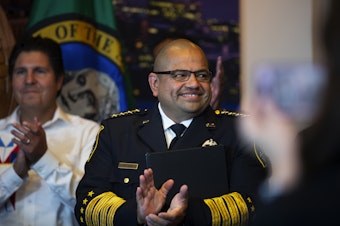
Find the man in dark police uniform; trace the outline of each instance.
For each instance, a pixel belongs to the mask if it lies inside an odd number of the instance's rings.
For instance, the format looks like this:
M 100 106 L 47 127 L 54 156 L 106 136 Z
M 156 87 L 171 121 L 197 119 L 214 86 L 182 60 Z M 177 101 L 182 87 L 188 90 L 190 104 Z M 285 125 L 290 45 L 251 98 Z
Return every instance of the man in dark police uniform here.
M 159 101 L 152 110 L 146 111 L 135 110 L 118 114 L 102 122 L 101 128 L 92 152 L 85 166 L 85 174 L 77 189 L 77 201 L 75 212 L 77 219 L 81 225 L 184 225 L 246 225 L 254 213 L 254 196 L 258 186 L 266 176 L 265 165 L 254 148 L 243 143 L 238 137 L 235 125 L 238 114 L 225 111 L 213 111 L 209 104 L 211 97 L 211 73 L 208 68 L 207 58 L 200 47 L 185 39 L 177 39 L 166 45 L 156 57 L 154 65 L 154 72 L 149 74 L 148 81 L 153 94 Z M 173 180 L 167 180 L 159 190 L 154 185 L 152 169 L 146 169 L 145 154 L 149 152 L 167 151 L 175 134 L 170 127 L 178 122 L 184 125 L 184 130 L 173 149 L 178 149 L 208 145 L 223 145 L 226 152 L 229 190 L 224 195 L 213 198 L 198 199 L 189 198 L 190 188 L 183 184 L 170 205 L 166 205 L 166 195 L 174 184 Z

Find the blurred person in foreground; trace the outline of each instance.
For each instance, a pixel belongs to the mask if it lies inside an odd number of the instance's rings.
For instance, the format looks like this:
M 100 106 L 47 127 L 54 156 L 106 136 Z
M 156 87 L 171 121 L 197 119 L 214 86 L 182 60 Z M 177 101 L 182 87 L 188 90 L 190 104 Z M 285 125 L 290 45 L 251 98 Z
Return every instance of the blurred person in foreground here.
M 36 37 L 38 38 L 28 38 L 22 42 L 17 43 L 13 49 L 9 61 L 9 74 L 13 89 L 13 93 L 18 105 L 12 114 L 6 118 L 0 120 L 0 214 L 0 225 L 35 225 L 39 226 L 68 225 L 77 225 L 73 210 L 75 203 L 75 191 L 78 183 L 83 175 L 85 162 L 89 155 L 99 128 L 97 123 L 63 112 L 56 103 L 56 99 L 62 87 L 64 74 L 61 51 L 59 45 L 51 39 Z
M 263 199 L 263 205 L 256 217 L 254 225 L 339 225 L 339 205 L 340 199 L 338 194 L 340 189 L 340 141 L 339 137 L 340 129 L 340 108 L 338 103 L 340 96 L 340 13 L 340 1 L 335 0 L 331 2 L 324 29 L 323 38 L 323 43 L 326 51 L 326 66 L 325 71 L 327 76 L 324 90 L 315 100 L 317 105 L 316 113 L 311 120 L 311 125 L 301 129 L 303 131 L 296 130 L 291 134 L 285 133 L 293 138 L 298 133 L 295 140 L 276 136 L 275 139 L 280 140 L 272 150 L 270 156 L 273 172 L 269 180 L 271 182 L 267 187 L 271 191 L 276 191 L 277 194 L 269 199 Z M 272 125 L 271 133 L 276 133 L 287 128 L 287 124 L 292 124 L 291 121 L 286 120 L 286 125 L 280 124 Z M 264 117 L 270 112 L 262 108 L 261 114 L 266 114 L 262 118 L 262 122 L 268 124 L 270 119 Z M 282 169 L 281 177 L 273 171 L 278 168 Z M 283 143 L 289 144 L 284 150 L 279 147 Z M 281 110 L 276 117 L 279 118 L 281 114 L 288 115 Z M 259 129 L 256 134 L 260 134 L 263 130 Z M 299 117 L 304 117 L 307 115 L 300 114 Z M 318 99 L 322 101 L 318 104 Z M 268 138 L 267 143 L 272 138 Z M 311 93 L 306 93 L 307 96 Z
M 77 189 L 77 201 L 75 212 L 80 225 L 197 225 L 247 225 L 254 213 L 255 198 L 254 194 L 258 186 L 266 175 L 266 170 L 253 147 L 242 142 L 238 138 L 235 126 L 236 119 L 238 114 L 225 111 L 213 111 L 209 104 L 211 97 L 211 75 L 206 57 L 201 48 L 193 43 L 185 39 L 177 39 L 164 46 L 156 57 L 154 65 L 154 71 L 149 74 L 148 81 L 153 94 L 158 100 L 153 109 L 146 111 L 132 111 L 119 114 L 102 122 L 101 129 L 95 146 L 85 166 L 85 174 Z M 201 147 L 207 144 L 212 145 L 222 144 L 226 152 L 226 156 L 229 189 L 224 195 L 218 197 L 202 199 L 194 199 L 188 198 L 191 188 L 184 184 L 173 198 L 169 206 L 166 205 L 166 196 L 176 181 L 169 179 L 159 189 L 154 186 L 152 169 L 146 169 L 145 154 L 151 152 L 168 151 L 170 143 L 175 134 L 170 127 L 177 123 L 181 123 L 185 128 L 173 149 L 180 149 L 192 147 Z
M 251 112 L 250 116 L 240 122 L 241 129 L 242 134 L 249 140 L 256 140 L 256 142 L 270 159 L 271 167 L 271 172 L 269 178 L 260 189 L 261 197 L 263 202 L 269 203 L 277 197 L 295 188 L 301 178 L 302 171 L 301 164 L 301 160 L 299 155 L 300 143 L 299 133 L 310 126 L 317 115 L 320 105 L 326 82 L 326 74 L 321 66 L 308 63 L 264 63 L 257 67 L 250 83 L 251 88 L 249 98 L 246 107 Z

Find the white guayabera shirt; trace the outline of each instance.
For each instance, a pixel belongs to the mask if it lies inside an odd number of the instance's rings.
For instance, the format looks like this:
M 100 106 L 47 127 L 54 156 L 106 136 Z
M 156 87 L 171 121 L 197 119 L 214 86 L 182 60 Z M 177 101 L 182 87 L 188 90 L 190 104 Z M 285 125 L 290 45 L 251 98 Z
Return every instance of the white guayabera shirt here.
M 66 113 L 58 107 L 52 120 L 43 125 L 46 134 L 48 149 L 41 159 L 32 166 L 26 178 L 22 179 L 15 172 L 12 165 L 15 159 L 15 153 L 18 148 L 11 140 L 14 136 L 9 132 L 13 129 L 12 123 L 19 121 L 18 112 L 18 108 L 8 117 L 0 120 L 0 225 L 10 225 L 21 226 L 19 225 L 43 226 L 78 225 L 74 215 L 74 208 L 76 201 L 75 194 L 76 188 L 84 173 L 84 165 L 90 153 L 95 140 L 96 135 L 99 129 L 99 125 L 95 122 L 72 115 Z

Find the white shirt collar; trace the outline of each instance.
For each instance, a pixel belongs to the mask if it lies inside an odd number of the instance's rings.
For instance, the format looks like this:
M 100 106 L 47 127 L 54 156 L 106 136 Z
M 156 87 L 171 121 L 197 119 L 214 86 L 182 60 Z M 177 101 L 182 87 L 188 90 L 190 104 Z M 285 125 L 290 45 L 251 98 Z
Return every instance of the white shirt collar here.
M 159 102 L 158 105 L 159 110 L 162 120 L 163 127 L 164 131 L 168 129 L 168 128 L 174 124 L 176 124 L 175 122 L 168 117 L 166 115 L 162 109 L 161 105 L 160 104 Z M 193 119 L 194 118 L 192 118 L 181 122 L 180 123 L 184 125 L 188 128 L 190 125 Z

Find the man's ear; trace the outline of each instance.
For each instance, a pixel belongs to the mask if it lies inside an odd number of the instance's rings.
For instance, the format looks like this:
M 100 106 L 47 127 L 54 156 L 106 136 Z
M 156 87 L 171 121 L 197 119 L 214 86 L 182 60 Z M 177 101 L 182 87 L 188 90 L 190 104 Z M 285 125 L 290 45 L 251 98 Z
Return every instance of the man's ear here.
M 159 80 L 157 74 L 156 74 L 152 72 L 151 72 L 148 77 L 148 79 L 149 85 L 153 94 L 153 96 L 157 97 L 158 96 Z

